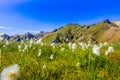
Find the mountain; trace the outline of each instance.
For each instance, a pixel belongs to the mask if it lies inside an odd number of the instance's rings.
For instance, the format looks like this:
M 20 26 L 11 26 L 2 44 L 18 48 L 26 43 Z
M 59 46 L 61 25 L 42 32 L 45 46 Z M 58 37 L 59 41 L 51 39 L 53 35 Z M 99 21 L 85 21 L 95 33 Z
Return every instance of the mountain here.
M 112 22 L 107 19 L 105 20 L 104 20 L 100 22 L 94 24 L 86 25 L 74 24 L 72 23 L 59 28 L 54 30 L 50 32 L 45 32 L 41 31 L 40 33 L 36 34 L 32 34 L 28 32 L 24 34 L 19 34 L 11 36 L 10 36 L 6 34 L 0 33 L 0 41 L 6 41 L 4 40 L 15 41 L 28 40 L 32 39 L 39 40 L 41 38 L 43 38 L 43 42 L 48 43 L 61 43 L 78 42 L 86 42 L 90 41 L 96 43 L 101 42 L 105 42 L 105 41 L 109 43 L 116 43 L 120 42 L 120 21 L 114 21 Z
M 10 37 L 12 38 L 8 39 L 11 41 L 19 41 L 24 40 L 37 39 L 42 38 L 44 36 L 44 32 L 41 32 L 37 34 L 32 34 L 29 32 L 28 32 L 24 34 L 18 34 Z
M 10 39 L 10 36 L 6 34 L 2 33 L 0 33 L 0 41 L 2 41 Z
M 43 43 L 44 42 L 52 43 L 50 42 L 59 43 L 65 43 L 74 42 L 78 42 L 82 41 L 83 42 L 87 42 L 89 41 L 97 43 L 98 42 L 102 42 L 106 41 L 110 43 L 114 43 L 113 42 L 115 43 L 120 42 L 120 36 L 119 34 L 120 30 L 120 26 L 117 24 L 108 20 L 104 20 L 100 22 L 95 24 L 89 25 L 85 25 L 73 24 L 69 24 L 65 26 L 50 34 L 43 39 Z
M 43 37 L 44 37 L 45 33 L 43 31 L 37 34 L 32 34 L 29 32 L 28 32 L 24 34 L 18 34 L 10 36 L 6 34 L 2 33 L 0 33 L 0 41 L 18 41 L 18 42 L 22 40 L 26 40 L 35 39 L 37 40 Z

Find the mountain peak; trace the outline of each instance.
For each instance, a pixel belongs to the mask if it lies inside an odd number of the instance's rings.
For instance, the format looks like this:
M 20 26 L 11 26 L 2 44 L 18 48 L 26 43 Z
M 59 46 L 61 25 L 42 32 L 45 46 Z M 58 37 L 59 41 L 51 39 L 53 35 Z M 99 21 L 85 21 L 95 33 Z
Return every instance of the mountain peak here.
M 106 19 L 101 22 L 106 23 L 110 24 L 111 23 L 110 20 Z

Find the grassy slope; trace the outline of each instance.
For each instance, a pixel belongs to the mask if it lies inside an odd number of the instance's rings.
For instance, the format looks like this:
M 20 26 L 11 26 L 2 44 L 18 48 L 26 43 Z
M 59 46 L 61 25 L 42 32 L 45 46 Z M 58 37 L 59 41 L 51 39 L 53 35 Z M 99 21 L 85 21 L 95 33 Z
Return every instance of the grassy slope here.
M 3 47 L 2 48 L 3 44 L 0 44 L 0 47 L 2 51 L 2 55 L 0 57 L 1 62 L 0 67 L 0 72 L 6 67 L 8 66 L 16 63 L 19 64 L 20 68 L 20 75 L 19 75 L 17 80 L 100 80 L 119 80 L 120 78 L 120 46 L 119 44 L 113 45 L 115 49 L 115 52 L 107 56 L 104 56 L 105 51 L 107 50 L 108 46 L 106 46 L 101 49 L 101 53 L 102 55 L 98 57 L 92 53 L 91 48 L 88 49 L 84 51 L 79 47 L 73 52 L 68 48 L 67 44 L 61 44 L 61 46 L 65 48 L 65 51 L 62 52 L 60 49 L 61 49 L 60 45 L 56 45 L 56 48 L 54 49 L 49 45 L 39 46 L 41 45 L 33 45 L 30 49 L 29 47 L 28 52 L 22 52 L 18 51 L 17 46 L 19 44 L 15 43 L 12 43 L 12 44 L 4 48 Z M 42 53 L 41 57 L 37 57 L 39 48 L 40 49 L 42 49 Z M 52 60 L 48 59 L 51 54 L 54 54 L 54 59 Z M 41 68 L 44 66 L 42 65 L 47 65 L 47 68 L 45 69 Z M 80 63 L 80 64 L 77 68 L 76 65 L 79 61 Z

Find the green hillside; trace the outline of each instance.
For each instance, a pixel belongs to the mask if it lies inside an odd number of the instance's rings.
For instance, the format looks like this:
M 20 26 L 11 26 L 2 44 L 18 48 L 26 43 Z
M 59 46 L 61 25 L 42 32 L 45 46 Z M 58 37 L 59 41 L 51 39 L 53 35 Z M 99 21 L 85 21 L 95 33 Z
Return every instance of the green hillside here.
M 103 21 L 96 24 L 90 25 L 85 25 L 73 24 L 69 24 L 59 29 L 55 32 L 52 33 L 43 39 L 43 42 L 51 43 L 52 42 L 62 43 L 77 42 L 81 42 L 79 41 L 85 42 L 89 41 L 96 42 L 102 42 L 107 41 L 104 36 L 106 32 L 107 31 L 111 28 L 114 27 L 118 27 L 117 25 L 113 24 L 114 23 L 108 21 L 108 20 L 104 21 Z M 115 42 L 119 42 L 118 39 L 117 41 L 113 41 Z

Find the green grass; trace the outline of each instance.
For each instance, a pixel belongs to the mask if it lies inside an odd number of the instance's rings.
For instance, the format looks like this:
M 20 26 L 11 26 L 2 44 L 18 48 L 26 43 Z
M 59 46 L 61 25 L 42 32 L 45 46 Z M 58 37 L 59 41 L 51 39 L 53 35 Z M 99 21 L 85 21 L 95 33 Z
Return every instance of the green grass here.
M 55 48 L 52 48 L 49 44 L 41 46 L 37 44 L 33 45 L 32 47 L 28 48 L 28 50 L 24 52 L 21 52 L 19 51 L 17 46 L 21 44 L 19 43 L 12 43 L 9 45 L 5 47 L 2 46 L 5 44 L 1 43 L 0 46 L 1 51 L 2 51 L 0 58 L 1 62 L 0 63 L 0 72 L 6 67 L 11 65 L 14 64 L 18 64 L 20 67 L 20 74 L 17 78 L 17 80 L 120 80 L 120 44 L 116 44 L 112 45 L 114 47 L 115 51 L 114 53 L 110 53 L 110 55 L 106 56 L 104 54 L 108 47 L 109 46 L 106 46 L 102 47 L 100 56 L 98 56 L 92 53 L 92 49 L 91 47 L 83 51 L 81 47 L 76 47 L 78 48 L 74 51 L 73 52 L 70 48 L 69 50 L 68 44 L 55 44 Z M 40 57 L 38 57 L 38 52 L 40 48 L 42 51 L 42 53 Z M 49 58 L 51 54 L 54 54 L 54 59 L 52 60 Z M 62 46 L 63 47 L 65 48 L 65 51 L 61 51 Z M 45 69 L 43 69 L 44 64 L 45 65 L 48 67 Z M 75 65 L 79 62 L 81 64 L 78 66 Z M 24 48 L 24 45 L 21 46 Z

